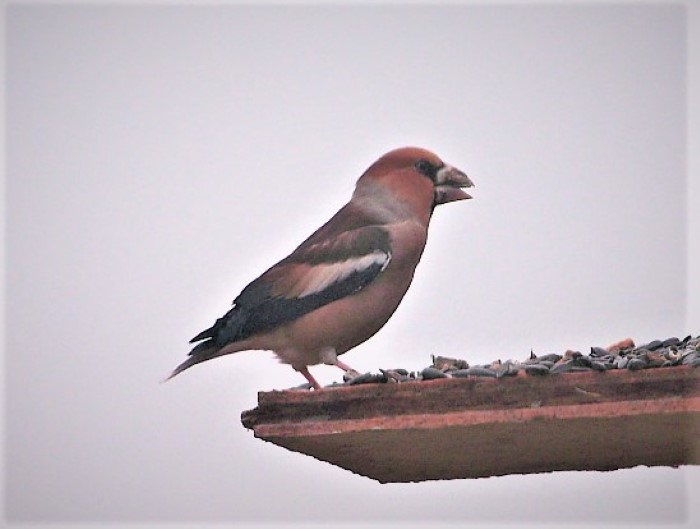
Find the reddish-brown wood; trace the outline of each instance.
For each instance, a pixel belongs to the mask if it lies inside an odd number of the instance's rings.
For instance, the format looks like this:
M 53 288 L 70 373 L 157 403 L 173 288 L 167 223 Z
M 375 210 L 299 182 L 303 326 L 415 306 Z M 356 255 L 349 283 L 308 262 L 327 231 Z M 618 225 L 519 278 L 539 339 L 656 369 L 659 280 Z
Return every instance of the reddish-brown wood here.
M 289 449 L 309 455 L 382 482 L 399 482 L 480 477 L 566 470 L 609 470 L 638 466 L 700 464 L 700 369 L 683 366 L 642 370 L 575 373 L 537 377 L 530 376 L 495 379 L 445 379 L 395 384 L 373 384 L 324 389 L 318 392 L 278 391 L 259 393 L 257 408 L 242 413 L 243 424 L 254 431 L 255 436 Z

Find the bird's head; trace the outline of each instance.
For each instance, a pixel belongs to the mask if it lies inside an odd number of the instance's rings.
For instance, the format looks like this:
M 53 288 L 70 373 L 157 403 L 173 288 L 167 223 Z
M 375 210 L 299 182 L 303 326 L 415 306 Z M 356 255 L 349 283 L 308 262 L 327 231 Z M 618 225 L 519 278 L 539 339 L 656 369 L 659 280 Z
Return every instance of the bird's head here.
M 436 155 L 428 150 L 416 147 L 404 147 L 390 151 L 381 157 L 368 168 L 358 181 L 356 193 L 379 188 L 386 191 L 398 201 L 411 207 L 415 214 L 431 213 L 434 207 L 441 204 L 472 198 L 464 189 L 475 186 L 469 177 L 462 171 L 444 162 Z

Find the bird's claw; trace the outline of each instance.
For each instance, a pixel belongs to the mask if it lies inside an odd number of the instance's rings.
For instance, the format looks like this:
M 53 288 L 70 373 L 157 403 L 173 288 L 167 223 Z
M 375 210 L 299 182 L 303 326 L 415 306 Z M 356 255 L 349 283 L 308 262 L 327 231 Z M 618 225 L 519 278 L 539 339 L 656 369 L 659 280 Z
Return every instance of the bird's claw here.
M 343 381 L 347 383 L 349 383 L 353 380 L 364 375 L 358 372 L 359 371 L 352 369 L 348 369 L 350 370 L 345 371 L 343 375 Z M 370 373 L 365 373 L 365 375 L 368 374 Z
M 307 382 L 302 384 L 288 388 L 287 387 L 287 391 L 302 391 L 309 390 L 313 389 L 313 385 L 309 382 Z

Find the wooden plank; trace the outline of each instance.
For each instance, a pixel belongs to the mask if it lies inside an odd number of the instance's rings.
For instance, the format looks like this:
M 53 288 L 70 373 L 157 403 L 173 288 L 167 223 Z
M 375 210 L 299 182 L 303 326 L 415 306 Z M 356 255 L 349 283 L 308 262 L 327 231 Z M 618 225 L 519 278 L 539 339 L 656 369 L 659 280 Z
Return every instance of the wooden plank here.
M 279 391 L 260 393 L 258 407 L 242 414 L 243 423 L 260 438 L 382 482 L 398 482 L 466 478 L 565 470 L 608 470 L 638 466 L 700 464 L 700 370 L 684 366 L 643 370 L 578 373 L 540 377 L 527 376 L 498 379 L 445 379 L 395 384 L 374 384 L 324 389 L 317 392 Z

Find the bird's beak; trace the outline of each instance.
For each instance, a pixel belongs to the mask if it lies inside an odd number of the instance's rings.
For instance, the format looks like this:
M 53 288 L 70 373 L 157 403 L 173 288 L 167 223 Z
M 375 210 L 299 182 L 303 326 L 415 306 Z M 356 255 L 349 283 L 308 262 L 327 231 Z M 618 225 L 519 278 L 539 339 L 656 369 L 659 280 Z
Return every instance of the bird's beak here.
M 475 186 L 470 178 L 463 172 L 447 164 L 438 170 L 436 177 L 435 194 L 435 204 L 442 204 L 454 201 L 473 198 L 472 197 L 461 188 L 469 188 Z

